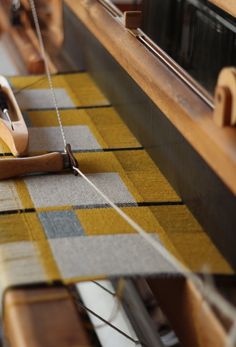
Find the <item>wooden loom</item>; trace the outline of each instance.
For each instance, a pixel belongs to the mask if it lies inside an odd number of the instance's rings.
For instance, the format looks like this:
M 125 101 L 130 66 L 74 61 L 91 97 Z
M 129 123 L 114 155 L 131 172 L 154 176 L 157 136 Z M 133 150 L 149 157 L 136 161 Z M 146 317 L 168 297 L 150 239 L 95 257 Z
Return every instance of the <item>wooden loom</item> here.
M 212 111 L 213 100 L 199 88 L 196 93 L 186 83 L 183 79 L 179 79 L 178 72 L 174 69 L 168 70 L 145 46 L 151 43 L 144 35 L 139 35 L 137 28 L 139 14 L 128 14 L 123 18 L 120 12 L 111 7 L 107 8 L 106 3 L 94 1 L 87 3 L 67 0 L 65 10 L 68 18 L 76 18 L 78 27 L 70 30 L 78 30 L 78 40 L 84 40 L 82 32 L 85 38 L 94 35 L 96 39 L 92 38 L 90 42 L 99 48 L 99 61 L 108 55 L 101 48 L 101 43 L 129 74 L 138 85 L 148 96 L 149 108 L 158 107 L 185 139 L 180 141 L 185 144 L 186 139 L 194 149 L 199 156 L 199 161 L 203 158 L 209 168 L 205 175 L 206 180 L 213 177 L 213 181 L 220 181 L 224 191 L 225 203 L 229 210 L 221 211 L 219 216 L 214 216 L 208 223 L 207 229 L 214 240 L 220 246 L 223 253 L 235 267 L 234 245 L 224 244 L 220 245 L 221 240 L 211 232 L 220 217 L 222 219 L 220 227 L 224 227 L 225 218 L 235 205 L 235 160 L 233 150 L 235 146 L 235 130 L 233 126 L 235 122 L 234 102 L 235 84 L 235 71 L 227 69 L 222 72 L 218 81 L 215 97 L 216 98 L 214 111 Z M 172 298 L 172 304 L 165 292 L 172 287 L 163 280 L 156 280 L 150 282 L 167 311 L 184 344 L 194 346 L 222 346 L 227 338 L 225 323 L 215 315 L 210 307 L 202 307 L 202 297 L 192 286 L 191 282 L 180 281 L 177 285 L 179 289 Z M 15 336 L 13 331 L 18 323 L 21 338 L 27 341 L 28 335 L 24 336 L 27 329 L 20 324 L 29 324 L 33 331 L 32 320 L 28 321 L 18 320 L 14 321 L 15 317 L 21 314 L 25 307 L 33 311 L 37 309 L 35 302 L 42 301 L 47 303 L 47 312 L 54 314 L 54 309 L 69 310 L 72 323 L 62 330 L 60 326 L 65 323 L 59 319 L 55 323 L 55 334 L 58 339 L 57 345 L 68 338 L 67 334 L 73 336 L 78 346 L 88 343 L 84 335 L 77 336 L 81 322 L 77 320 L 74 307 L 71 303 L 71 299 L 65 288 L 59 288 L 55 301 L 61 304 L 50 303 L 50 291 L 55 289 L 44 290 L 34 289 L 9 291 L 6 295 L 5 303 L 11 308 L 6 308 L 6 330 L 13 346 L 18 346 L 19 336 Z M 109 85 L 101 80 L 97 70 L 90 58 L 90 46 L 86 45 L 84 55 L 88 57 L 87 66 L 108 93 Z M 192 334 L 187 334 L 176 320 L 175 312 L 170 309 L 176 306 L 177 311 L 184 311 L 184 316 Z M 161 155 L 151 148 L 152 155 L 157 161 L 162 163 L 162 168 L 173 184 L 170 163 L 163 163 Z M 206 209 L 206 203 L 201 201 L 198 216 L 202 223 L 206 224 L 203 213 Z M 125 118 L 128 111 L 119 106 L 119 101 L 111 90 L 109 95 L 121 109 Z M 140 136 L 145 146 L 149 146 L 147 135 L 143 133 Z M 110 58 L 113 71 L 120 73 L 114 61 Z M 123 40 L 124 45 L 121 53 L 117 37 Z M 181 178 L 177 178 L 176 186 L 182 191 Z M 196 316 L 189 318 L 187 313 L 191 310 L 196 311 Z M 199 325 L 204 322 L 199 336 L 199 329 L 195 329 L 195 325 Z M 46 345 L 47 342 L 37 340 L 35 345 Z M 232 224 L 235 217 L 230 213 L 229 219 Z M 227 234 L 232 236 L 232 230 L 227 226 Z M 191 201 L 183 188 L 182 195 Z M 184 301 L 178 302 L 179 295 L 183 295 Z M 139 129 L 133 125 L 135 133 L 141 133 Z M 140 43 L 142 37 L 144 41 L 144 46 Z M 61 337 L 58 332 L 67 335 Z M 28 299 L 36 295 L 36 299 Z M 114 29 L 106 31 L 107 27 Z M 64 44 L 68 44 L 67 37 Z M 228 128 L 221 128 L 227 124 Z M 191 133 L 185 129 L 192 129 Z M 113 16 L 119 19 L 114 21 Z M 164 56 L 159 59 L 168 59 Z M 195 211 L 194 204 L 191 209 Z M 130 65 L 130 60 L 135 62 Z M 168 127 L 164 123 L 163 128 Z M 47 329 L 47 321 L 44 328 Z M 210 196 L 207 203 L 210 203 Z

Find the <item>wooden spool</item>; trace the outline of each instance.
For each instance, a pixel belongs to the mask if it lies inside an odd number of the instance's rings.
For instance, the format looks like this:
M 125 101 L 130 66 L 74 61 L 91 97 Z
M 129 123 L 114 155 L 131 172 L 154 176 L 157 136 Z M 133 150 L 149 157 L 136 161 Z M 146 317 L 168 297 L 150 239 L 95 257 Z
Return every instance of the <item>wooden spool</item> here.
M 229 67 L 231 68 L 224 68 L 219 75 L 219 76 L 215 93 L 215 101 L 214 120 L 217 125 L 221 127 L 226 126 L 234 126 L 236 123 L 236 68 Z

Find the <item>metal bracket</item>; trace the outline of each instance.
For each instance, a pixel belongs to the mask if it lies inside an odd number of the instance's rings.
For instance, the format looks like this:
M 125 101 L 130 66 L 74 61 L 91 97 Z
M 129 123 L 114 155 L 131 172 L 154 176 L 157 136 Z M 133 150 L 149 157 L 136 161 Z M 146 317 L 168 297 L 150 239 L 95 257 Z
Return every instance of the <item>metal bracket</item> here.
M 79 175 L 78 174 L 78 172 L 73 168 L 78 168 L 78 162 L 74 156 L 72 151 L 71 146 L 70 144 L 66 144 L 65 151 L 68 157 L 69 161 L 70 168 L 71 168 L 75 176 Z

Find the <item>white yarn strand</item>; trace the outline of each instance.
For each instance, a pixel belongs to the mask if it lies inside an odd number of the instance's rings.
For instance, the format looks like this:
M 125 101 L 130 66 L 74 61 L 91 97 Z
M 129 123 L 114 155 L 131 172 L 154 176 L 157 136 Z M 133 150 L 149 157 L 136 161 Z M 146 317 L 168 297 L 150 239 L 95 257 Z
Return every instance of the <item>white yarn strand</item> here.
M 92 182 L 88 179 L 88 177 L 81 172 L 79 168 L 73 167 L 73 168 L 80 176 L 84 178 L 91 187 L 110 205 L 128 224 L 137 232 L 142 236 L 142 238 L 158 251 L 169 263 L 170 264 L 179 272 L 182 274 L 190 271 L 173 256 L 157 241 L 149 234 L 138 224 L 132 219 L 112 201 Z
M 38 17 L 34 0 L 29 0 L 36 30 L 39 42 L 42 57 L 44 62 L 46 73 L 53 102 L 57 116 L 58 121 L 63 141 L 64 145 L 64 149 L 65 148 L 67 143 L 61 119 L 61 116 L 59 110 L 55 93 L 49 67 L 48 60 L 46 54 L 45 46 L 44 45 L 40 28 Z
M 235 347 L 236 335 L 236 322 L 234 322 L 229 332 L 229 336 L 228 343 L 226 347 Z
M 147 242 L 170 264 L 182 275 L 191 280 L 195 286 L 199 289 L 203 296 L 213 305 L 219 308 L 222 313 L 226 316 L 231 319 L 235 328 L 236 324 L 236 309 L 228 302 L 224 299 L 222 295 L 218 293 L 216 289 L 209 285 L 203 282 L 198 276 L 193 273 L 167 250 L 166 248 L 149 234 L 138 224 L 133 220 L 118 206 L 105 195 L 94 183 L 90 181 L 88 177 L 82 173 L 80 169 L 73 167 L 74 170 L 103 198 L 126 222 Z M 235 347 L 236 343 L 236 333 L 232 331 L 229 337 L 230 339 L 230 347 Z

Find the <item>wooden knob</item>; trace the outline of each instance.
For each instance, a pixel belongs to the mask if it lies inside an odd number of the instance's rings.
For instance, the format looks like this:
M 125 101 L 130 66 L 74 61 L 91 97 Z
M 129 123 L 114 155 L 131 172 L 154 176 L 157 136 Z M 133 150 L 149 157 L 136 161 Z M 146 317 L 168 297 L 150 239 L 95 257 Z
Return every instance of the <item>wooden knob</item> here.
M 215 101 L 214 120 L 216 124 L 222 127 L 225 126 L 236 126 L 236 68 L 232 67 L 227 67 L 222 69 L 219 75 L 215 92 Z

